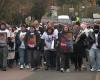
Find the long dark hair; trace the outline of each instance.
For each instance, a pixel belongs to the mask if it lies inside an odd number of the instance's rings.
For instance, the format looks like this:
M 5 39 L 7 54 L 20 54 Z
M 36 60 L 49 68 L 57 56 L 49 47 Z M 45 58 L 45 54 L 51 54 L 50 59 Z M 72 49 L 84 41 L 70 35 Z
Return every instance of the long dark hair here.
M 63 34 L 69 32 L 70 30 L 69 31 L 69 26 L 68 25 L 64 25 L 62 31 Z M 66 31 L 64 30 L 67 26 L 68 30 Z
M 46 33 L 47 31 L 48 36 L 49 35 L 53 34 L 54 30 L 53 28 L 47 28 Z M 51 32 L 48 31 L 51 30 Z
M 4 25 L 6 29 L 6 26 L 7 28 L 6 23 L 2 23 L 4 22 L 0 23 L 0 30 L 1 28 L 2 30 L 1 25 Z

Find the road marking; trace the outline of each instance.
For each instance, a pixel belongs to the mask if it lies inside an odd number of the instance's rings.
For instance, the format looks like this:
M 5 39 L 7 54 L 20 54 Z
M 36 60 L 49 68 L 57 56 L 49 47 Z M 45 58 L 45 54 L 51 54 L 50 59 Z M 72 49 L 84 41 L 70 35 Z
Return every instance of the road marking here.
M 96 80 L 100 80 L 100 73 L 98 72 L 96 76 Z

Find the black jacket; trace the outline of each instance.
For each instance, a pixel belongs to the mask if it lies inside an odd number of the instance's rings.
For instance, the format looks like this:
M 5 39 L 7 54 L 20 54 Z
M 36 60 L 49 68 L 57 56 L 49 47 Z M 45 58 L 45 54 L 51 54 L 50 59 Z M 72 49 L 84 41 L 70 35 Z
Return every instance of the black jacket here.
M 36 47 L 34 48 L 38 49 L 36 48 L 40 49 L 40 45 L 41 41 L 40 34 L 38 30 L 33 31 L 35 32 L 30 32 L 29 30 L 28 35 L 28 39 L 31 35 L 31 33 L 35 33 L 33 34 L 36 35 Z M 27 40 L 27 42 L 28 42 L 28 41 Z M 29 48 L 29 47 L 28 46 L 28 48 Z
M 15 39 L 15 44 L 17 49 L 20 47 L 21 43 L 19 35 L 20 35 L 21 31 L 20 31 L 16 34 Z M 28 31 L 27 29 L 24 41 L 25 47 L 25 48 L 29 47 L 27 45 L 28 34 Z
M 89 33 L 88 39 L 89 45 L 89 50 L 92 46 L 96 41 L 95 37 L 95 33 L 94 32 L 90 32 L 92 33 Z M 100 50 L 100 31 L 98 34 L 98 43 L 97 48 L 99 48 Z

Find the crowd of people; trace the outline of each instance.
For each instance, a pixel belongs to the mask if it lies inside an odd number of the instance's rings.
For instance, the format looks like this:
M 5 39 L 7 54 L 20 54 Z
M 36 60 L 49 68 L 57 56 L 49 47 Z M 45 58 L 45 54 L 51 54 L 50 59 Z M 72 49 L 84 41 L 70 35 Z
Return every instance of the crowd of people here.
M 27 24 L 22 24 L 18 27 L 8 26 L 6 23 L 2 22 L 0 24 L 0 66 L 1 70 L 6 71 L 7 69 L 7 67 L 14 68 L 12 67 L 16 64 L 22 71 L 24 68 L 31 69 L 34 71 L 40 69 L 42 66 L 45 70 L 54 69 L 58 71 L 65 72 L 65 71 L 70 72 L 70 68 L 73 64 L 75 71 L 82 71 L 82 65 L 84 64 L 84 60 L 85 58 L 88 63 L 90 68 L 90 71 L 100 71 L 100 29 L 100 24 L 93 23 L 95 24 L 91 25 L 85 22 L 77 22 L 73 24 L 69 25 L 70 24 L 56 24 L 56 26 L 53 22 L 49 21 L 46 23 L 45 24 L 41 23 L 40 23 L 36 20 L 34 20 L 31 26 L 25 25 Z

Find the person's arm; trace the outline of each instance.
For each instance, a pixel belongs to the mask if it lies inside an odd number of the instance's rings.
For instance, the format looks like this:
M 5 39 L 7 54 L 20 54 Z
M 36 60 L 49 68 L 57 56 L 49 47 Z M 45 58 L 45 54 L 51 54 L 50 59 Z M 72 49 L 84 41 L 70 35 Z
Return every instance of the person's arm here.
M 100 33 L 99 31 L 98 38 L 98 43 L 97 47 L 100 48 Z
M 55 39 L 58 39 L 58 30 L 56 28 L 54 31 L 54 35 Z

